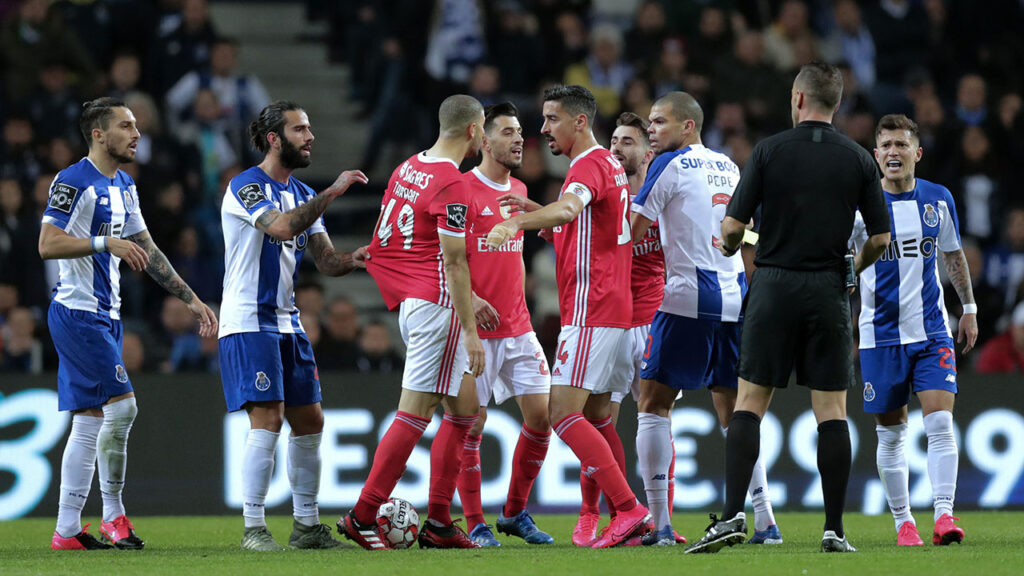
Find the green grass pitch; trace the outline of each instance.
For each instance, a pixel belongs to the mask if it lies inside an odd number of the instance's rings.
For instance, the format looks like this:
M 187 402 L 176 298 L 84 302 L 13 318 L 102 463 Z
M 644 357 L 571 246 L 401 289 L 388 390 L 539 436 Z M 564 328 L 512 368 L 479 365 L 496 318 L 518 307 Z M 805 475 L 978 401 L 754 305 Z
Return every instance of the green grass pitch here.
M 0 523 L 0 574 L 133 575 L 183 574 L 264 576 L 277 574 L 438 575 L 597 575 L 634 576 L 659 575 L 827 575 L 927 575 L 988 576 L 1005 574 L 1024 575 L 1024 512 L 964 512 L 961 518 L 967 536 L 963 545 L 932 547 L 930 510 L 920 510 L 917 516 L 926 547 L 897 549 L 890 516 L 847 515 L 846 531 L 858 554 L 822 554 L 819 549 L 823 516 L 819 513 L 785 513 L 778 516 L 785 543 L 780 546 L 737 546 L 713 555 L 683 555 L 683 545 L 669 548 L 576 549 L 569 538 L 576 517 L 569 515 L 537 515 L 537 524 L 557 538 L 555 545 L 531 546 L 501 535 L 502 548 L 474 550 L 407 550 L 373 553 L 357 549 L 256 553 L 240 551 L 241 517 L 137 517 L 132 519 L 147 546 L 144 551 L 57 552 L 49 550 L 54 519 L 27 519 Z M 676 514 L 673 525 L 692 541 L 699 537 L 707 523 L 706 514 Z M 286 544 L 291 525 L 290 517 L 270 517 L 268 524 L 278 541 Z M 98 535 L 98 519 L 89 518 L 92 533 Z M 323 520 L 332 524 L 337 519 L 326 515 Z

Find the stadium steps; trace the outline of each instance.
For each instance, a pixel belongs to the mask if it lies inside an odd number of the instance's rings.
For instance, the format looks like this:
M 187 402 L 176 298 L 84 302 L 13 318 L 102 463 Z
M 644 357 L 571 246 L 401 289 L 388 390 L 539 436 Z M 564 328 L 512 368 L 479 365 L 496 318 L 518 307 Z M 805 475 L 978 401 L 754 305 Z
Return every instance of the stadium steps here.
M 355 119 L 356 107 L 347 100 L 349 74 L 346 65 L 332 65 L 327 58 L 327 47 L 322 43 L 303 39 L 323 36 L 327 31 L 326 23 L 306 21 L 304 4 L 291 2 L 213 2 L 210 6 L 212 20 L 221 33 L 237 38 L 240 44 L 239 70 L 258 76 L 273 99 L 289 99 L 299 102 L 309 114 L 316 138 L 313 165 L 303 172 L 302 179 L 312 182 L 331 182 L 341 170 L 357 168 L 362 155 L 362 143 L 366 140 L 367 123 Z

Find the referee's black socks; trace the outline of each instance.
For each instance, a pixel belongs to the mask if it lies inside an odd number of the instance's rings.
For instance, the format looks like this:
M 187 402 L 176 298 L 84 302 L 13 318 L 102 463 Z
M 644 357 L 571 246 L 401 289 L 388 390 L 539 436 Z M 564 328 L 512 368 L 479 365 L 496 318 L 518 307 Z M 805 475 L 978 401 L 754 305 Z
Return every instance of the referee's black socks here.
M 821 477 L 825 511 L 826 516 L 824 530 L 833 530 L 840 538 L 844 537 L 843 523 L 842 519 L 851 467 L 852 454 L 848 422 L 844 419 L 824 421 L 818 425 L 818 440 L 817 463 Z
M 753 468 L 758 458 L 760 445 L 760 427 L 761 419 L 755 413 L 747 411 L 736 411 L 731 415 L 726 442 L 726 486 L 725 503 L 722 520 L 730 520 L 744 510 L 744 506 Z

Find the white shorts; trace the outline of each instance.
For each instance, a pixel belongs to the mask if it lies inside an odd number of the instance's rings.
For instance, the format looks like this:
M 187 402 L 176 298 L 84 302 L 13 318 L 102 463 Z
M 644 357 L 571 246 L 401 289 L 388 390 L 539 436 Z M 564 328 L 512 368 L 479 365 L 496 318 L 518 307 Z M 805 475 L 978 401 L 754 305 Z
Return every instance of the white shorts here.
M 554 366 L 552 373 L 552 385 L 562 385 L 585 389 L 594 394 L 600 394 L 618 391 L 625 393 L 629 388 L 629 383 L 617 381 L 612 377 L 614 367 L 620 363 L 628 362 L 632 347 L 626 345 L 629 331 L 622 328 L 563 326 L 559 335 Z
M 550 390 L 550 374 L 543 350 L 534 332 L 530 332 L 514 337 L 483 339 L 485 355 L 485 370 L 476 380 L 478 398 L 481 406 L 487 406 L 492 396 L 496 404 L 500 404 L 509 398 L 529 394 L 548 394 Z
M 631 394 L 635 402 L 640 400 L 640 363 L 645 352 L 650 328 L 650 324 L 630 328 L 627 338 L 630 351 L 630 357 L 614 367 L 613 376 L 617 381 L 628 382 L 630 387 L 622 391 L 612 391 L 611 402 L 621 403 L 627 394 Z
M 461 326 L 453 309 L 420 299 L 408 298 L 401 303 L 399 311 L 399 327 L 407 349 L 402 385 L 404 389 L 420 392 L 434 393 L 452 396 L 458 396 L 462 378 L 468 367 L 468 356 L 461 338 Z

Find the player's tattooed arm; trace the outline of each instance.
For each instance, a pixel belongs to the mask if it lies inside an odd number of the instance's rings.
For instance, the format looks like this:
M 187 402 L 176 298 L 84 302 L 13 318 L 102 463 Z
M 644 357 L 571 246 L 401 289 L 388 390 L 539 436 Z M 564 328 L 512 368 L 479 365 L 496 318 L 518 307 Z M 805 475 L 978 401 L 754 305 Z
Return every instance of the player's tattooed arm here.
M 317 270 L 328 276 L 342 276 L 358 268 L 365 268 L 366 248 L 362 247 L 351 253 L 343 252 L 339 254 L 335 249 L 327 233 L 317 233 L 310 236 L 307 250 L 312 254 Z
M 171 294 L 188 303 L 192 303 L 195 298 L 194 293 L 184 280 L 178 275 L 164 254 L 156 245 L 148 231 L 145 230 L 129 238 L 145 251 L 149 258 L 149 262 L 145 270 L 156 282 Z
M 975 302 L 969 269 L 963 249 L 950 252 L 943 252 L 943 260 L 947 274 L 952 285 L 957 293 L 962 304 L 969 304 Z
M 300 234 L 307 229 L 323 214 L 333 197 L 332 195 L 322 193 L 293 209 L 283 213 L 276 209 L 272 208 L 263 213 L 257 218 L 256 227 L 263 232 L 280 240 L 289 240 Z

